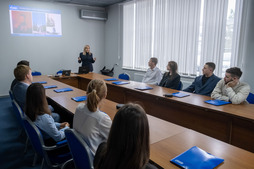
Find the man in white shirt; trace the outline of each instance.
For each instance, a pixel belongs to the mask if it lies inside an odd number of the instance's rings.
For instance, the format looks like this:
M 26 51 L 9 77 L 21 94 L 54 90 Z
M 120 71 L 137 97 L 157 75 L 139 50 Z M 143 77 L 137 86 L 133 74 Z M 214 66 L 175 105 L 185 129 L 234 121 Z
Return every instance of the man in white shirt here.
M 239 104 L 245 101 L 248 96 L 250 91 L 250 87 L 248 84 L 244 83 L 239 80 L 242 74 L 242 71 L 237 67 L 234 67 L 227 69 L 225 75 L 224 79 L 223 79 L 218 82 L 211 95 L 212 98 L 215 99 L 221 100 L 228 101 L 232 102 L 232 104 Z
M 160 70 L 156 65 L 158 61 L 158 59 L 154 57 L 153 57 L 149 60 L 148 64 L 150 68 L 148 68 L 147 72 L 146 72 L 144 77 L 142 81 L 144 83 L 152 84 L 155 85 L 159 84 L 162 78 L 162 74 Z

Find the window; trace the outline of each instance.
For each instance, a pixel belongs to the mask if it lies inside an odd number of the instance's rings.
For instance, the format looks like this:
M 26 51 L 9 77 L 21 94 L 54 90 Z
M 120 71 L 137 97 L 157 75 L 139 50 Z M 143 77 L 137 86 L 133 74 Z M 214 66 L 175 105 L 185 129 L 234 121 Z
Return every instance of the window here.
M 159 61 L 157 65 L 160 69 L 165 71 L 168 61 L 173 60 L 178 63 L 179 73 L 185 75 L 197 75 L 202 74 L 202 68 L 205 63 L 211 61 L 216 64 L 215 74 L 219 76 L 224 76 L 225 70 L 230 67 L 236 66 L 238 54 L 241 18 L 242 0 L 154 0 L 140 0 L 128 2 L 123 5 L 123 67 L 131 69 L 145 70 L 149 67 L 147 63 L 150 57 L 157 57 Z

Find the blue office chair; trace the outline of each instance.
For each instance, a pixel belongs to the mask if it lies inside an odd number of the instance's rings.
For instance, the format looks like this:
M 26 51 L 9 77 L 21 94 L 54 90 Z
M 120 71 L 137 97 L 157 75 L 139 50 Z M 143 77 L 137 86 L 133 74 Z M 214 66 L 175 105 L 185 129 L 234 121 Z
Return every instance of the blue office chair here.
M 130 80 L 130 75 L 126 73 L 121 73 L 123 74 L 119 74 L 118 78 L 121 79 L 126 80 Z
M 58 75 L 62 75 L 63 70 L 59 70 L 56 74 Z
M 78 133 L 73 129 L 66 129 L 65 131 L 65 135 L 71 152 L 73 159 L 75 165 L 77 169 L 93 169 L 93 157 L 91 153 L 91 151 L 86 143 Z
M 183 84 L 180 80 L 177 90 L 182 90 L 183 86 Z
M 247 103 L 254 104 L 254 94 L 253 93 L 249 93 L 249 94 L 246 100 L 249 102 Z
M 42 75 L 41 72 L 35 71 L 33 73 L 32 71 L 32 76 L 38 76 Z
M 12 90 L 9 90 L 9 95 L 12 101 L 14 99 Z
M 23 121 L 24 115 L 24 113 L 21 108 L 15 100 L 13 98 L 12 103 L 13 109 L 16 117 L 19 123 L 23 128 L 24 129 L 25 129 Z M 28 138 L 27 136 L 25 146 L 24 153 L 26 153 L 28 146 Z M 22 135 L 22 131 L 23 132 L 21 129 L 21 133 L 18 135 Z
M 57 168 L 64 166 L 67 161 L 71 159 L 71 155 L 70 152 L 66 153 L 52 154 L 50 151 L 59 149 L 60 148 L 67 145 L 66 140 L 59 142 L 55 143 L 57 144 L 53 146 L 47 146 L 45 145 L 40 131 L 31 120 L 27 117 L 26 116 L 23 120 L 26 131 L 27 134 L 34 149 L 37 154 L 38 155 L 43 158 L 41 166 L 42 169 L 44 166 L 44 160 L 46 164 L 46 165 L 52 168 Z

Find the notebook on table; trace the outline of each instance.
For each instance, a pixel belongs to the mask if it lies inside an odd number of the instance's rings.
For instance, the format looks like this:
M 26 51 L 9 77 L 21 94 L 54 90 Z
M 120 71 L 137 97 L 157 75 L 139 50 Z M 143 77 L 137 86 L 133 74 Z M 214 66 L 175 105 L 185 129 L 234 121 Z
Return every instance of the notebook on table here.
M 107 78 L 109 79 L 105 79 L 103 80 L 110 81 L 115 81 L 119 79 L 115 78 Z
M 218 106 L 232 103 L 230 102 L 229 102 L 221 100 L 205 100 L 207 101 L 203 101 L 206 103 Z
M 56 88 L 58 87 L 55 85 L 47 85 L 49 86 L 44 86 L 45 89 Z
M 154 89 L 152 87 L 148 86 L 144 86 L 140 87 L 136 87 L 135 89 L 140 90 L 149 90 Z
M 34 83 L 47 84 L 47 81 L 39 81 L 35 82 L 31 82 Z
M 224 159 L 217 157 L 203 150 L 196 146 L 193 146 L 193 147 L 186 151 L 174 158 L 170 160 L 170 162 L 184 169 L 212 169 L 214 168 L 224 161 Z
M 117 82 L 112 82 L 112 84 L 121 85 L 125 84 L 129 84 L 131 82 L 121 81 L 115 81 Z
M 174 93 L 172 93 L 173 96 L 181 98 L 181 97 L 185 97 L 191 95 L 189 94 L 178 92 Z
M 54 91 L 58 93 L 62 92 L 73 91 L 73 89 L 69 88 L 63 88 L 59 89 L 54 89 Z
M 72 97 L 71 99 L 77 102 L 79 102 L 87 100 L 87 96 L 80 96 L 78 97 Z

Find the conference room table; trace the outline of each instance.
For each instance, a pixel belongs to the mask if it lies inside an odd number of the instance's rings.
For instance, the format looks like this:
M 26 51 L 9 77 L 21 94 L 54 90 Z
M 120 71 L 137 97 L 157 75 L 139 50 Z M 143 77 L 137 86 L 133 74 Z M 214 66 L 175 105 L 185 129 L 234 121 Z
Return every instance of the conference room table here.
M 173 123 L 196 131 L 207 135 L 225 142 L 247 150 L 253 152 L 254 152 L 254 105 L 250 104 L 243 104 L 237 105 L 229 104 L 221 106 L 210 105 L 203 101 L 211 100 L 211 97 L 180 91 L 182 93 L 189 94 L 189 96 L 181 98 L 175 97 L 166 98 L 163 94 L 179 92 L 179 91 L 163 87 L 132 81 L 128 81 L 130 84 L 118 85 L 112 84 L 113 81 L 105 81 L 107 85 L 108 89 L 107 99 L 118 103 L 137 102 L 143 106 L 148 114 Z M 93 79 L 99 79 L 104 80 L 112 77 L 90 72 L 91 73 L 79 75 L 75 74 L 68 77 L 59 77 L 54 79 L 78 88 L 84 90 L 86 90 L 88 83 Z M 142 91 L 135 88 L 139 87 L 143 87 L 145 86 L 149 86 L 153 88 L 152 90 L 146 90 Z
M 197 146 L 202 149 L 216 156 L 224 159 L 225 161 L 216 168 L 223 169 L 244 169 L 250 169 L 254 167 L 254 154 L 250 152 L 215 139 L 187 128 L 180 126 L 158 118 L 151 115 L 147 115 L 149 123 L 150 135 L 150 160 L 154 163 L 160 168 L 170 169 L 178 169 L 178 167 L 168 161 L 173 158 L 194 146 Z M 34 82 L 39 82 L 44 81 L 48 82 L 43 86 L 52 85 L 56 85 L 58 88 L 46 89 L 46 94 L 49 100 L 54 104 L 54 108 L 60 111 L 65 112 L 61 115 L 61 119 L 64 116 L 71 117 L 66 119 L 67 120 L 72 121 L 76 108 L 81 102 L 77 102 L 71 99 L 73 97 L 83 96 L 87 93 L 85 91 L 77 88 L 52 79 L 46 76 L 34 76 Z M 112 120 L 117 111 L 116 107 L 117 103 L 106 99 L 105 98 L 99 109 L 108 114 Z M 73 91 L 57 93 L 53 90 L 62 88 L 69 88 L 73 89 Z

